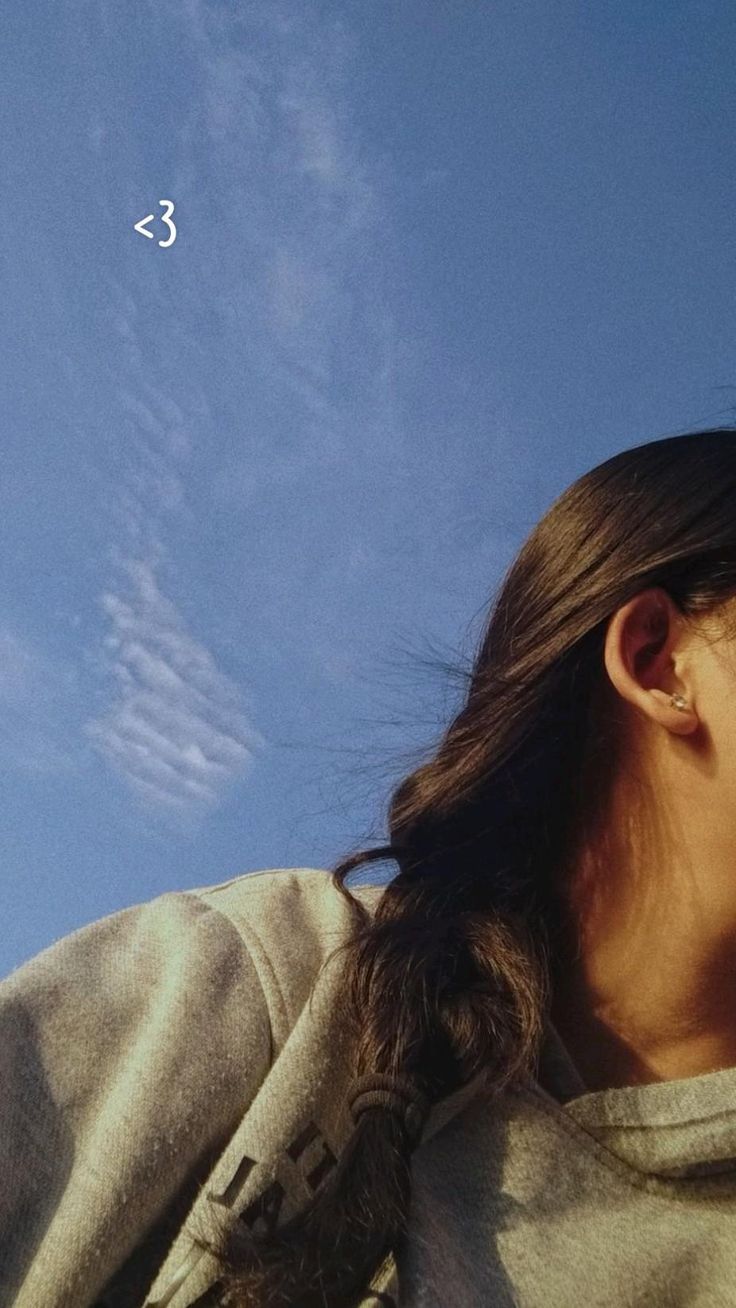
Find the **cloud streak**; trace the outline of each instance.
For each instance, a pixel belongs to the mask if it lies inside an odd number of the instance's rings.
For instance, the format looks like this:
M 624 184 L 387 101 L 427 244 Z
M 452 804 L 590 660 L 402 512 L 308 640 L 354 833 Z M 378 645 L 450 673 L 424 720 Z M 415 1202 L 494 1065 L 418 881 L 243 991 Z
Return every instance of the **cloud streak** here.
M 348 29 L 285 0 L 240 4 L 236 10 L 200 0 L 156 0 L 148 9 L 152 32 L 160 24 L 192 69 L 184 118 L 171 138 L 179 143 L 171 162 L 171 195 L 177 205 L 179 236 L 169 262 L 135 258 L 130 279 L 110 276 L 109 322 L 116 339 L 115 391 L 121 439 L 113 447 L 110 487 L 111 554 L 125 581 L 107 586 L 98 598 L 106 629 L 99 663 L 109 686 L 107 708 L 84 725 L 85 738 L 145 804 L 182 813 L 215 805 L 229 784 L 246 774 L 263 739 L 246 720 L 239 688 L 221 672 L 161 586 L 159 565 L 165 558 L 169 577 L 177 570 L 168 545 L 171 523 L 199 528 L 193 467 L 206 470 L 211 500 L 223 506 L 251 502 L 277 481 L 301 486 L 316 470 L 354 468 L 362 423 L 375 450 L 370 419 L 390 412 L 392 332 L 375 273 L 373 241 L 382 216 L 379 192 L 359 148 L 347 110 L 352 48 Z M 211 416 L 208 388 L 213 365 L 225 382 L 225 404 L 233 412 L 266 411 L 267 419 L 223 438 Z M 95 141 L 104 139 L 105 123 L 98 123 Z
M 112 629 L 103 641 L 118 690 L 108 711 L 84 725 L 89 741 L 125 779 L 142 801 L 183 813 L 200 804 L 210 808 L 218 802 L 224 785 L 244 775 L 256 750 L 265 743 L 242 714 L 240 693 L 236 684 L 218 670 L 210 653 L 188 633 L 174 604 L 159 589 L 152 567 L 144 561 L 127 560 L 124 564 L 130 583 L 128 595 L 105 591 L 100 602 Z

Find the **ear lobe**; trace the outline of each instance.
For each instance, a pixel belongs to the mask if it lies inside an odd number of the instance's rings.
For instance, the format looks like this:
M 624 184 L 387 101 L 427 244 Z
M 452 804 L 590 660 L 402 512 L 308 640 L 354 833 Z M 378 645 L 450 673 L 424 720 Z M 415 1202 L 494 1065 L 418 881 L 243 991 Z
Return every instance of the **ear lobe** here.
M 649 693 L 661 704 L 670 711 L 667 722 L 661 723 L 669 730 L 677 734 L 689 734 L 697 728 L 699 724 L 698 716 L 687 697 L 677 692 L 672 693 L 663 691 L 657 688 L 652 688 Z

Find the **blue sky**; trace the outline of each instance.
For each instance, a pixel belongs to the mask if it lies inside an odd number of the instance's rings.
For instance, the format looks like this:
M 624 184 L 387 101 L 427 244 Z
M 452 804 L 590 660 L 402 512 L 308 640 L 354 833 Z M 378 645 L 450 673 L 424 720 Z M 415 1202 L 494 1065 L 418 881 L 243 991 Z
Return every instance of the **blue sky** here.
M 676 431 L 733 421 L 736 405 L 734 265 L 736 12 L 730 3 L 490 4 L 268 0 L 71 0 L 52 6 L 33 0 L 5 8 L 0 45 L 2 170 L 2 477 L 0 481 L 0 762 L 4 783 L 0 843 L 6 900 L 2 974 L 76 927 L 169 890 L 213 884 L 255 869 L 330 865 L 350 848 L 382 842 L 388 793 L 437 736 L 459 693 L 419 662 L 429 652 L 466 657 L 480 631 L 481 609 L 531 527 L 567 483 L 617 450 Z M 165 250 L 133 225 L 172 200 L 178 238 Z

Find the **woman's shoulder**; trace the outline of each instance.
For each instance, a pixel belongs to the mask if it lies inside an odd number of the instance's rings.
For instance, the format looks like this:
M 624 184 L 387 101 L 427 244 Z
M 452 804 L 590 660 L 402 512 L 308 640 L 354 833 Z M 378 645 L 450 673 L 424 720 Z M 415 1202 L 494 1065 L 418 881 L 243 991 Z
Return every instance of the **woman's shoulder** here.
M 290 866 L 285 867 L 248 871 L 218 883 L 210 883 L 189 889 L 188 893 L 209 897 L 215 895 L 219 898 L 235 898 L 267 895 L 271 896 L 288 897 L 297 894 L 303 897 L 309 897 L 334 891 L 340 902 L 344 902 L 329 870 L 308 866 Z M 352 895 L 369 900 L 379 897 L 385 886 L 371 883 L 349 886 Z
M 350 929 L 354 921 L 350 906 L 340 893 L 331 873 L 326 870 L 308 867 L 290 867 L 248 872 L 220 883 L 192 888 L 183 893 L 192 895 L 230 917 L 237 924 L 255 930 L 257 925 L 267 931 L 267 935 L 282 939 L 288 928 L 299 928 L 329 947 L 329 938 Z M 350 894 L 373 912 L 385 888 L 384 884 L 363 884 L 349 887 Z
M 330 872 L 318 868 L 299 867 L 252 871 L 218 884 L 197 887 L 185 892 L 229 919 L 246 945 L 266 989 L 281 995 L 289 1022 L 293 1021 L 310 991 L 319 970 L 330 954 L 348 939 L 355 926 L 355 919 L 350 905 L 341 894 Z M 349 886 L 351 895 L 373 914 L 385 887 L 382 883 Z

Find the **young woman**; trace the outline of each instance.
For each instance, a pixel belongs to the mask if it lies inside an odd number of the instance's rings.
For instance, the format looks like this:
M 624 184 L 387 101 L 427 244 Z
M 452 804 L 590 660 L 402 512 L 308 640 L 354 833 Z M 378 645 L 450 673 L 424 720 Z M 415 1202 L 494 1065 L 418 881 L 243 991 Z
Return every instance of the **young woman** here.
M 0 1303 L 25 1308 L 297 1307 L 566 1308 L 579 1304 L 709 1307 L 736 1301 L 736 432 L 723 428 L 660 440 L 621 452 L 587 473 L 558 498 L 530 535 L 496 594 L 463 704 L 429 760 L 399 784 L 390 801 L 387 845 L 348 856 L 332 870 L 274 870 L 156 899 L 81 929 L 18 969 L 0 986 L 0 1287 Z M 394 859 L 399 872 L 387 886 L 345 886 L 347 875 L 363 864 Z

